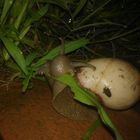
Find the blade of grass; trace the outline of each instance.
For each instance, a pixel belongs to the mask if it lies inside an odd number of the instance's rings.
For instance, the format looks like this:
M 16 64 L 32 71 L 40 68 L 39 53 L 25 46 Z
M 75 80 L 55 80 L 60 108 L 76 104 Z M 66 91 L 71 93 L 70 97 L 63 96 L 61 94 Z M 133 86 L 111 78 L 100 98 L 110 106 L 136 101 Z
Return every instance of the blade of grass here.
M 100 23 L 96 23 L 84 25 L 77 28 L 75 28 L 72 30 L 70 31 L 73 32 L 78 31 L 84 29 L 92 27 L 105 26 L 106 25 L 119 26 L 125 28 L 125 26 L 121 24 L 112 22 L 98 22 Z
M 133 33 L 139 30 L 140 30 L 140 27 L 137 27 L 129 31 L 122 33 L 118 35 L 117 36 L 115 32 L 115 36 L 113 36 L 107 39 L 96 41 L 91 43 L 93 44 L 100 43 L 111 41 L 122 37 L 123 37 Z
M 99 118 L 94 122 L 93 123 L 89 129 L 87 131 L 83 137 L 82 140 L 89 140 L 95 130 L 100 126 L 102 125 L 100 124 L 102 124 L 100 119 Z
M 96 9 L 90 14 L 83 19 L 78 25 L 78 27 L 85 23 L 86 22 L 93 16 L 98 12 L 103 9 L 103 7 L 107 5 L 111 0 L 106 0 L 108 1 L 105 1 Z
M 79 13 L 84 6 L 86 4 L 87 0 L 80 0 L 80 1 L 77 8 L 76 9 L 72 15 L 72 19 L 74 19 Z
M 15 22 L 15 28 L 18 29 L 20 24 L 23 19 L 24 16 L 26 12 L 26 10 L 28 6 L 29 1 L 27 0 L 25 0 L 24 3 L 24 5 L 23 5 L 21 10 Z
M 26 27 L 25 27 L 20 31 L 19 35 L 19 39 L 25 38 L 24 37 L 28 31 L 29 31 L 31 26 L 30 25 Z
M 22 83 L 23 87 L 22 88 L 22 92 L 25 92 L 27 89 L 29 85 L 29 83 L 32 77 L 32 73 L 33 72 L 29 73 L 30 74 L 26 76 L 25 79 L 23 79 Z
M 35 46 L 34 40 L 31 40 L 31 39 L 27 37 L 23 37 L 21 41 L 22 43 L 26 45 L 31 47 L 32 48 L 36 47 Z
M 4 21 L 8 12 L 12 5 L 14 1 L 15 0 L 5 0 L 4 3 L 4 4 L 1 16 L 0 23 L 2 24 Z
M 39 19 L 45 15 L 48 10 L 49 6 L 47 3 L 46 5 L 42 7 L 34 12 L 33 10 L 32 13 L 30 16 L 31 17 L 27 19 L 24 24 L 24 27 L 26 27 L 30 25 L 34 22 L 39 20 Z
M 47 3 L 56 5 L 64 9 L 64 10 L 68 10 L 67 3 L 67 1 L 65 0 L 46 0 L 45 2 Z
M 71 30 L 71 28 L 68 23 L 63 20 L 62 18 L 52 14 L 49 14 L 46 16 L 54 20 L 54 22 L 59 22 L 63 24 L 70 32 Z
M 27 32 L 30 30 L 31 26 L 32 23 L 39 20 L 41 17 L 45 15 L 48 10 L 48 4 L 45 5 L 45 6 L 41 8 L 37 11 L 32 14 L 30 18 L 25 21 L 24 26 L 20 32 L 19 35 L 19 39 L 23 39 Z M 17 45 L 19 43 L 18 41 Z
M 47 60 L 51 60 L 58 55 L 60 51 L 61 45 L 51 50 L 48 54 L 48 51 L 47 54 L 46 54 L 34 64 L 32 66 L 34 70 L 35 70 L 41 66 L 41 65 L 45 64 Z M 79 40 L 69 42 L 65 44 L 65 53 L 69 53 L 78 49 L 82 47 L 85 47 L 89 42 L 89 40 L 83 38 L 81 39 L 77 39 Z
M 10 57 L 10 56 L 6 49 L 4 47 L 2 50 L 2 55 L 5 61 L 7 61 Z
M 31 53 L 27 55 L 26 60 L 26 65 L 28 66 L 32 63 L 35 58 L 37 58 L 38 54 L 35 52 L 31 52 Z
M 19 66 L 26 76 L 28 74 L 28 70 L 27 69 L 25 60 L 23 55 L 21 51 L 14 43 L 11 39 L 5 37 L 1 37 L 2 42 L 3 40 L 4 45 L 9 53 L 13 58 L 15 61 Z
M 78 101 L 87 105 L 94 106 L 97 108 L 98 112 L 103 123 L 111 129 L 115 135 L 116 139 L 117 140 L 123 140 L 122 136 L 120 134 L 117 130 L 113 123 L 111 121 L 109 117 L 99 102 L 95 94 L 91 92 L 81 88 L 71 75 L 66 74 L 56 78 L 56 80 L 57 80 L 67 85 L 71 88 L 71 90 L 74 94 L 74 99 L 76 99 Z

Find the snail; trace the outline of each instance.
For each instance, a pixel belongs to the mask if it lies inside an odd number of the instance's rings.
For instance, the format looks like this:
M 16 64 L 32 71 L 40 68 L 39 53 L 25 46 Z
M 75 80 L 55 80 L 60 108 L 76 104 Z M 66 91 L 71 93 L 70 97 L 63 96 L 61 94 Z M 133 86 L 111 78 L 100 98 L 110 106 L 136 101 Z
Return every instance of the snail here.
M 57 56 L 52 60 L 47 61 L 46 64 L 41 67 L 36 73 L 42 75 L 46 75 L 46 76 L 50 75 L 54 77 L 63 75 L 64 74 L 72 74 L 70 75 L 74 76 L 76 72 L 75 68 L 78 67 L 88 67 L 92 69 L 93 70 L 95 70 L 95 67 L 92 65 L 82 61 L 70 61 L 70 59 L 65 55 L 64 48 L 64 44 L 63 39 L 60 38 L 62 44 L 61 46 L 59 55 Z M 56 98 L 54 97 L 64 89 L 67 86 L 55 80 L 51 79 L 49 79 L 49 82 L 53 92 L 54 96 L 53 98 Z
M 64 75 L 62 74 L 70 74 L 74 77 L 75 77 L 77 72 L 77 68 L 84 67 L 88 67 L 94 71 L 95 69 L 96 68 L 92 65 L 82 61 L 71 61 L 68 56 L 65 55 L 64 50 L 64 45 L 61 45 L 60 49 L 60 53 L 52 60 L 47 61 L 47 63 L 37 70 L 36 74 L 43 75 L 45 75 L 47 78 L 49 82 L 50 88 L 52 91 L 53 96 L 52 97 L 52 107 L 60 114 L 71 119 L 78 120 L 91 120 L 95 121 L 96 120 L 98 115 L 97 114 L 96 110 L 90 108 L 90 107 L 80 103 L 80 102 L 75 101 L 73 97 L 73 93 L 71 91 L 69 87 L 64 84 L 59 82 L 59 81 L 53 79 L 52 77 Z M 62 42 L 63 44 L 63 39 Z
M 60 75 L 68 73 L 74 76 L 78 81 L 80 86 L 88 89 L 97 94 L 101 100 L 102 104 L 109 108 L 114 109 L 120 110 L 129 108 L 130 107 L 136 103 L 140 98 L 140 75 L 137 69 L 129 63 L 119 59 L 113 58 L 103 58 L 93 59 L 88 62 L 89 63 L 79 62 L 71 62 L 69 58 L 64 53 L 64 48 L 61 48 L 60 54 L 53 59 L 53 60 L 46 63 L 43 67 L 38 70 L 38 73 L 43 74 L 55 76 L 60 76 Z M 57 81 L 50 79 L 49 80 L 50 84 L 52 88 L 54 96 L 52 97 L 54 98 L 67 86 Z M 80 70 L 76 71 L 75 67 L 80 67 Z
M 80 72 L 78 74 L 77 72 L 77 77 L 82 87 L 86 88 L 92 91 L 98 95 L 105 106 L 109 108 L 117 110 L 121 110 L 126 109 L 134 105 L 140 98 L 140 75 L 137 69 L 126 61 L 114 58 L 100 58 L 96 59 L 93 59 L 89 61 L 89 63 L 95 66 L 97 70 L 93 71 L 93 70 L 86 67 L 87 68 L 81 68 Z

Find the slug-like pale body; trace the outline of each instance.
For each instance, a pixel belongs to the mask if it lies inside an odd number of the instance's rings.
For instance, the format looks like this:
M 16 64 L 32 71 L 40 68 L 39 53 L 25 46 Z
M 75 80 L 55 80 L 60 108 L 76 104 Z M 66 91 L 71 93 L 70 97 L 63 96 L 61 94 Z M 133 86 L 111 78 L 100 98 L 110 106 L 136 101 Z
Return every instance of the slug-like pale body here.
M 37 73 L 54 76 L 59 76 L 68 73 L 72 75 L 76 75 L 82 87 L 89 89 L 98 95 L 101 99 L 104 105 L 110 108 L 115 109 L 126 109 L 130 107 L 137 102 L 140 98 L 140 75 L 137 69 L 133 66 L 125 61 L 113 58 L 107 58 L 93 59 L 89 61 L 89 63 L 74 62 L 74 63 L 70 61 L 70 60 L 66 55 L 62 54 L 60 54 L 51 61 L 47 62 Z M 54 95 L 54 97 L 64 89 L 67 86 L 59 82 L 49 78 L 49 81 L 53 91 Z M 76 73 L 76 69 L 73 67 L 78 67 L 76 66 L 80 67 L 81 65 L 80 72 L 79 69 Z
M 67 56 L 63 55 L 58 55 L 55 59 L 54 57 L 54 61 L 53 59 L 50 66 L 50 71 L 51 75 L 55 76 L 59 76 L 63 74 L 70 73 L 68 74 L 74 75 L 74 69 L 71 62 Z
M 76 74 L 81 85 L 82 86 L 88 89 L 89 89 L 98 95 L 101 99 L 104 105 L 110 108 L 115 109 L 126 109 L 130 107 L 137 102 L 140 98 L 140 75 L 137 69 L 130 64 L 122 60 L 110 58 L 102 58 L 98 59 L 94 59 L 88 62 L 91 64 L 95 66 L 97 70 L 91 70 L 93 69 L 87 67 L 81 68 L 80 72 Z

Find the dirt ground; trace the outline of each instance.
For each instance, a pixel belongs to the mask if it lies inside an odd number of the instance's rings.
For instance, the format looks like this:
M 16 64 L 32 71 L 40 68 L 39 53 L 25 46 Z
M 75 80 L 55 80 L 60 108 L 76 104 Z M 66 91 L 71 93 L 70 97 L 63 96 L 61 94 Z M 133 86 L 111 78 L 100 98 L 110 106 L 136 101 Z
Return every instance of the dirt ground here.
M 40 81 L 34 81 L 33 88 L 25 94 L 21 93 L 21 83 L 18 81 L 14 81 L 10 83 L 7 83 L 8 72 L 2 69 L 0 71 L 1 74 L 0 79 L 0 140 L 80 140 L 86 131 L 92 123 L 90 120 L 88 121 L 72 120 L 61 115 L 54 110 L 51 104 L 52 95 L 50 90 L 48 86 L 44 82 Z M 138 140 L 140 136 L 140 105 L 138 104 L 132 108 L 128 110 L 124 111 L 114 111 L 106 109 L 111 119 L 118 129 L 124 138 L 124 140 Z M 102 126 L 98 128 L 90 140 L 113 140 L 113 139 L 109 132 Z

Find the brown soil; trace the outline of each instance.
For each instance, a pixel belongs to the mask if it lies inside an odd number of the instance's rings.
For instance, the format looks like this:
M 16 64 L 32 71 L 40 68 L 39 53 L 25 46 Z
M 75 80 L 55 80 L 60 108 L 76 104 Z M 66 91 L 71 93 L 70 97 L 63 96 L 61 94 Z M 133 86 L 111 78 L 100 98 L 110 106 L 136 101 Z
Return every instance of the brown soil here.
M 56 112 L 53 108 L 51 104 L 52 95 L 50 90 L 46 83 L 39 81 L 35 81 L 32 89 L 25 94 L 21 93 L 21 86 L 19 81 L 15 81 L 8 83 L 7 77 L 9 76 L 7 71 L 3 73 L 1 69 L 0 93 L 0 140 L 80 140 L 86 131 L 92 123 L 91 121 L 72 120 L 61 115 Z M 118 129 L 124 138 L 124 140 L 138 140 L 140 136 L 140 113 L 137 104 L 137 111 L 132 108 L 126 111 L 112 111 L 106 109 L 111 119 Z M 91 139 L 92 140 L 114 140 L 110 134 L 107 129 L 102 126 L 96 130 Z

